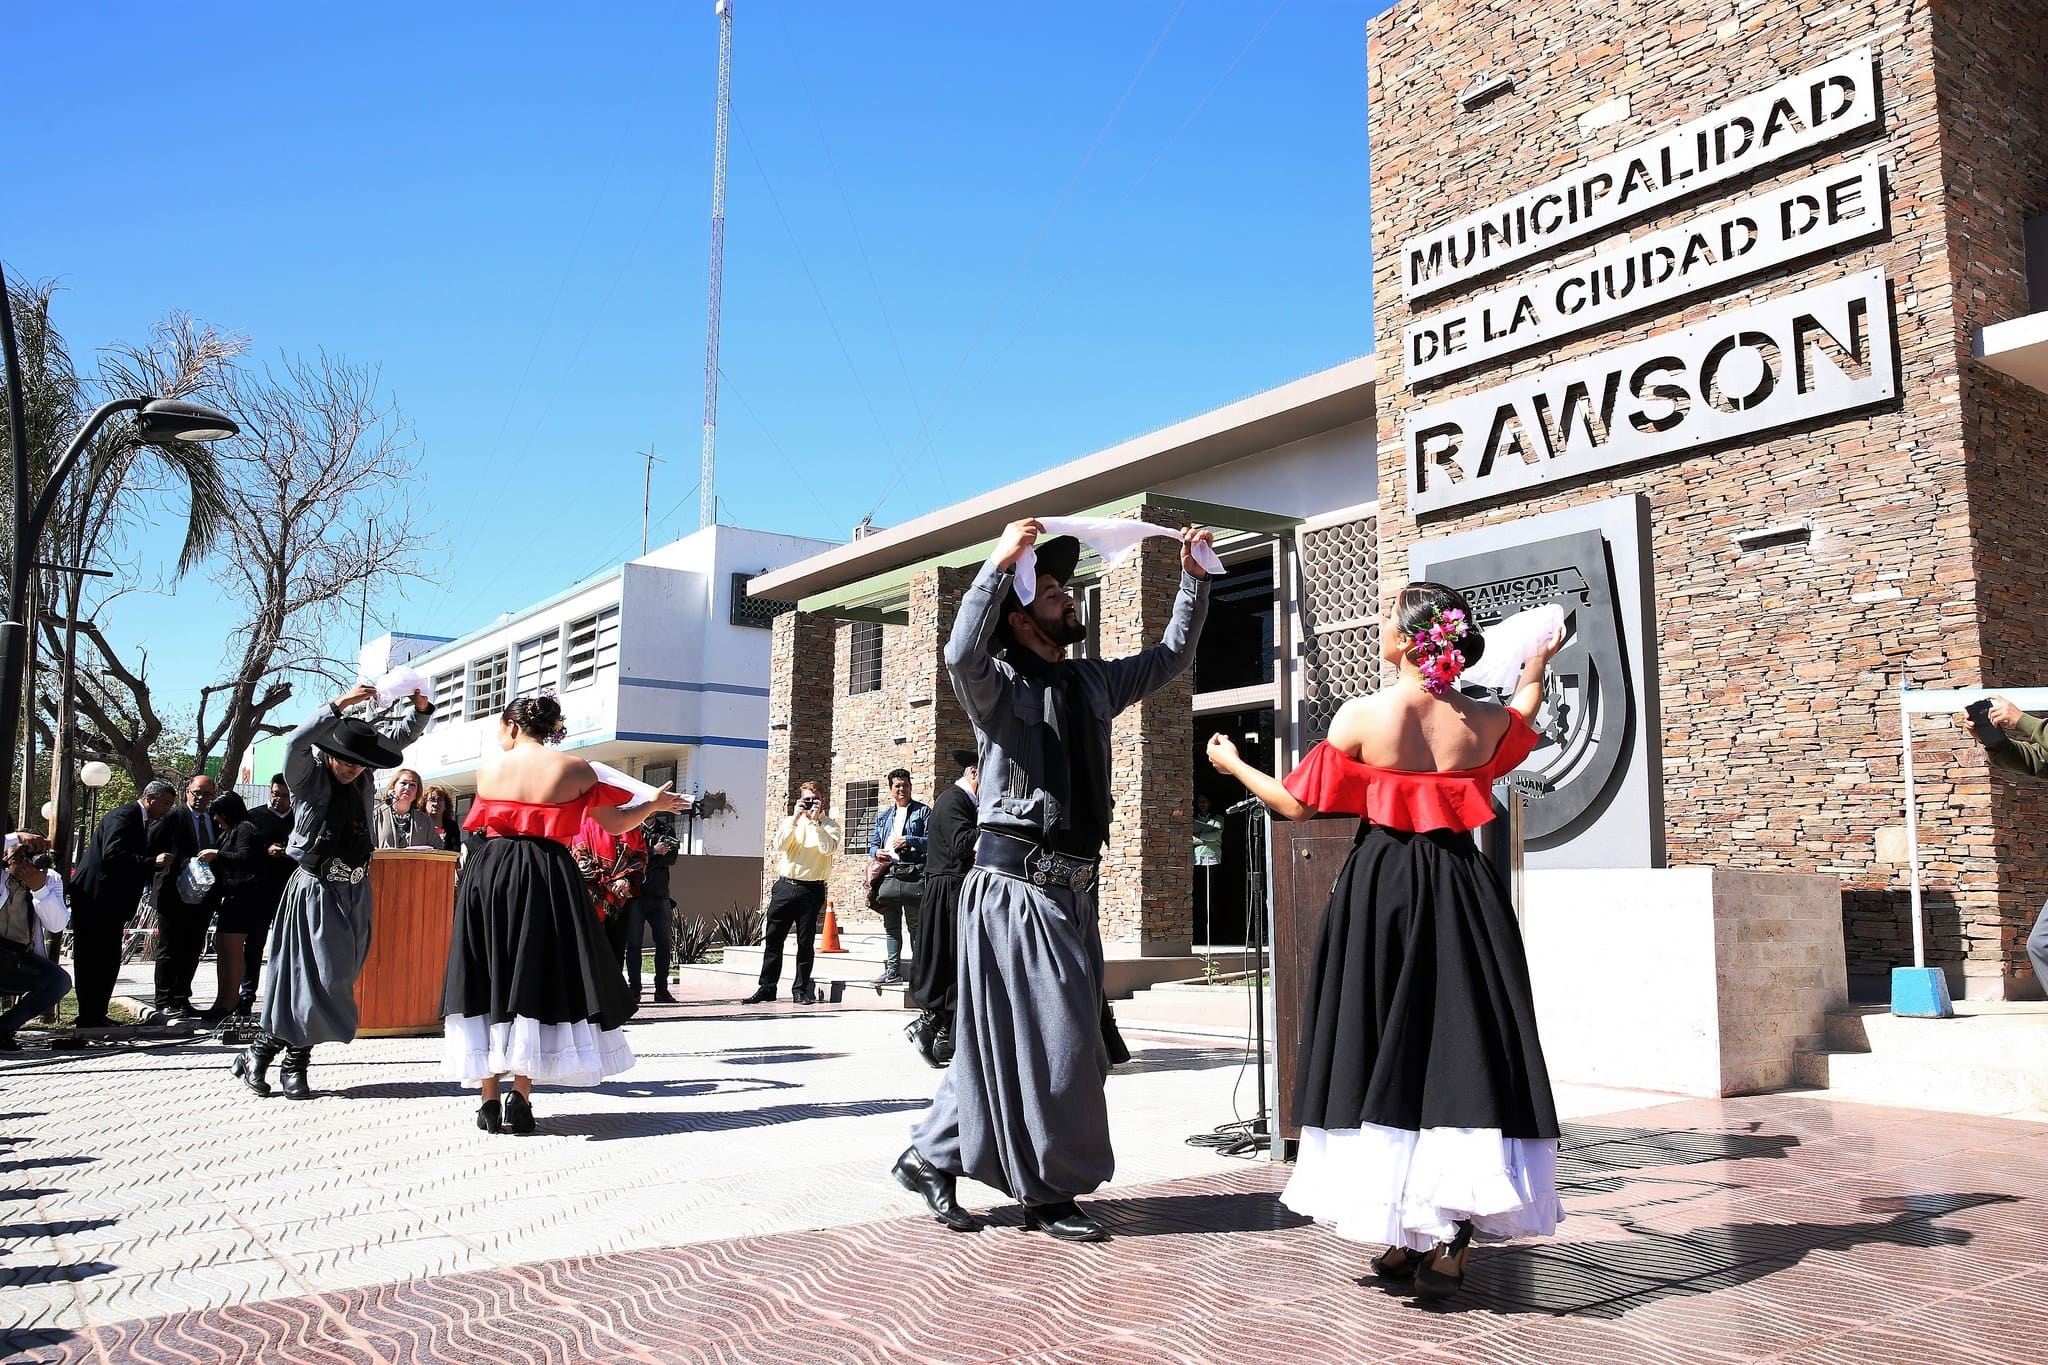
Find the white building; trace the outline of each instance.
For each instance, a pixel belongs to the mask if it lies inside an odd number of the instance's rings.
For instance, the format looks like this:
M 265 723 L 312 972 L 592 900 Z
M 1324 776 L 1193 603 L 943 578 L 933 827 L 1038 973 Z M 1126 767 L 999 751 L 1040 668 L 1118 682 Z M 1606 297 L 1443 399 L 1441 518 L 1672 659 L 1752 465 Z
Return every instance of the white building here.
M 611 765 L 654 785 L 669 782 L 697 799 L 703 816 L 677 825 L 689 838 L 690 861 L 676 866 L 672 891 L 680 907 L 711 913 L 758 902 L 766 771 L 771 622 L 777 608 L 745 597 L 748 579 L 826 550 L 831 542 L 714 525 L 453 641 L 393 634 L 364 650 L 363 677 L 374 677 L 398 662 L 409 664 L 430 678 L 438 710 L 428 731 L 406 751 L 406 764 L 467 800 L 482 758 L 495 750 L 498 716 L 511 697 L 552 688 L 564 708 L 566 751 Z

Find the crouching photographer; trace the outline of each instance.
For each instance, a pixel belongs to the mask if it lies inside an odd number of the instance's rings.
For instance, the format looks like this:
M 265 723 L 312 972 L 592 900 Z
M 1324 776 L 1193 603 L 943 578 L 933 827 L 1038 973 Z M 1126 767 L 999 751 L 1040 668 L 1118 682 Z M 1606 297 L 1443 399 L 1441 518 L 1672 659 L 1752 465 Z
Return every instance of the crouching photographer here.
M 2001 696 L 1972 704 L 1958 720 L 1982 743 L 1994 768 L 2048 778 L 2048 722 L 2026 713 Z M 2048 903 L 2044 905 L 2027 940 L 2027 950 L 2034 971 L 2044 990 L 2048 992 Z
M 16 1030 L 28 1020 L 56 1006 L 72 988 L 71 976 L 37 949 L 42 932 L 61 933 L 69 919 L 61 879 L 53 870 L 48 841 L 38 834 L 20 833 L 6 836 L 4 872 L 0 872 L 0 995 L 19 995 L 14 1007 L 0 1017 L 0 1050 L 16 1050 Z

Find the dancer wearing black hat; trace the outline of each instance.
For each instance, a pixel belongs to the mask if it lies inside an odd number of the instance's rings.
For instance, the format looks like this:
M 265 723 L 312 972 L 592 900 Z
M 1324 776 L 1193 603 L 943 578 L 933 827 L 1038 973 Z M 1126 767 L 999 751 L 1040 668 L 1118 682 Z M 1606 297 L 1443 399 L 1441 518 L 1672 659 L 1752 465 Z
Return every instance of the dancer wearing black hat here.
M 1027 1225 L 1064 1241 L 1100 1241 L 1107 1231 L 1073 1202 L 1110 1179 L 1114 1167 L 1104 1090 L 1110 1060 L 1103 1034 L 1102 952 L 1095 896 L 1098 861 L 1112 818 L 1110 735 L 1113 717 L 1168 683 L 1190 664 L 1206 611 L 1210 532 L 1181 531 L 1183 575 L 1162 642 L 1128 659 L 1067 661 L 1066 649 L 1086 637 L 1076 604 L 1066 589 L 1080 546 L 1067 536 L 1039 543 L 1040 521 L 1012 523 L 960 604 L 945 656 L 953 685 L 977 731 L 981 780 L 974 865 L 961 886 L 957 916 L 958 1005 L 953 1062 L 893 1173 L 948 1227 L 966 1231 L 976 1224 L 957 1204 L 954 1180 L 963 1174 L 1005 1191 L 1025 1205 Z M 1035 551 L 1036 573 L 1027 605 L 1015 591 L 1016 568 L 1026 551 Z
M 316 711 L 289 737 L 283 774 L 292 796 L 293 822 L 286 854 L 298 864 L 278 905 L 269 940 L 270 975 L 256 1041 L 234 1058 L 233 1073 L 259 1095 L 270 1094 L 266 1069 L 282 1051 L 281 1088 L 289 1099 L 311 1098 L 307 1075 L 312 1047 L 323 1042 L 353 1042 L 359 1022 L 354 989 L 370 945 L 372 902 L 367 870 L 374 844 L 373 771 L 400 766 L 404 749 L 426 728 L 434 704 L 420 691 L 371 722 L 345 712 L 377 695 L 374 685 L 364 683 Z
M 935 798 L 927 828 L 927 859 L 912 962 L 911 991 L 922 1012 L 906 1031 L 921 1055 L 933 1067 L 944 1068 L 952 1058 L 957 979 L 956 914 L 962 883 L 973 862 L 977 835 L 978 757 L 974 750 L 955 750 L 950 756 L 959 775 L 951 787 Z

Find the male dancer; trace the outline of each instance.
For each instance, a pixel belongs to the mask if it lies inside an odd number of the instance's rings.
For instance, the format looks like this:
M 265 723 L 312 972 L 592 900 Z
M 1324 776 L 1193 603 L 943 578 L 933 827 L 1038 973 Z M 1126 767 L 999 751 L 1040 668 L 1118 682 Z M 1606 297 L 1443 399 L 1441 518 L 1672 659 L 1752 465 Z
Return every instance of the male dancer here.
M 964 1174 L 1005 1191 L 1025 1205 L 1027 1225 L 1065 1241 L 1101 1241 L 1107 1230 L 1073 1202 L 1110 1179 L 1114 1165 L 1103 1088 L 1110 1063 L 1102 1034 L 1102 954 L 1095 897 L 1098 861 L 1112 815 L 1110 738 L 1112 718 L 1170 681 L 1189 665 L 1206 611 L 1209 585 L 1192 551 L 1213 539 L 1209 531 L 1182 531 L 1182 581 L 1162 643 L 1128 659 L 1067 661 L 1066 648 L 1086 637 L 1076 604 L 1064 587 L 1077 562 L 1080 544 L 1068 536 L 1038 544 L 1041 522 L 1013 522 L 961 602 L 945 655 L 953 685 L 977 731 L 981 776 L 975 861 L 959 900 L 956 1044 L 951 1067 L 893 1172 L 950 1229 L 977 1226 L 955 1199 L 955 1178 Z M 1013 592 L 1014 566 L 1025 549 L 1036 547 L 1036 594 L 1026 607 Z

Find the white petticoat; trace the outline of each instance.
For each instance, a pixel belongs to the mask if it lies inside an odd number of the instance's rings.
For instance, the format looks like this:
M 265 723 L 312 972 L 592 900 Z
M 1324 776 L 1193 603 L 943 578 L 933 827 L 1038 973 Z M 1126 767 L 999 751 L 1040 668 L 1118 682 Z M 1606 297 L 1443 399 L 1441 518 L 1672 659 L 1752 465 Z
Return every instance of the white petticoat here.
M 1295 1169 L 1281 1197 L 1286 1207 L 1331 1226 L 1339 1237 L 1358 1242 L 1404 1246 L 1419 1252 L 1454 1238 L 1458 1220 L 1470 1220 L 1479 1236 L 1498 1239 L 1552 1235 L 1563 1212 L 1556 1191 L 1557 1141 L 1506 1139 L 1498 1129 L 1435 1128 L 1418 1132 L 1368 1125 L 1358 1129 L 1337 1130 L 1303 1127 Z
M 444 1021 L 443 1075 L 476 1086 L 485 1077 L 527 1076 L 537 1083 L 570 1086 L 590 1086 L 631 1067 L 635 1059 L 621 1030 L 604 1030 L 586 1021 L 549 1025 L 521 1015 L 506 1023 L 490 1023 L 484 1015 L 446 1017 Z

